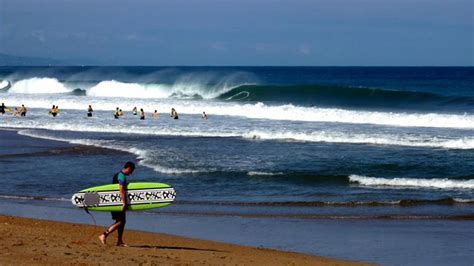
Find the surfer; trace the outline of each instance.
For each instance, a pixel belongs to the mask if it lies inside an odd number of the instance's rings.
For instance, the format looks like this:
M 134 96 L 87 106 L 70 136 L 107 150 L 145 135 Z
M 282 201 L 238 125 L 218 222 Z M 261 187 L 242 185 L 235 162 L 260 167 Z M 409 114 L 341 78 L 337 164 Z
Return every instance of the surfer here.
M 57 115 L 56 111 L 56 107 L 57 106 L 53 105 L 49 112 L 49 116 L 50 115 L 54 117 Z
M 16 106 L 13 111 L 13 115 L 12 113 L 13 117 L 16 117 L 18 114 L 18 109 Z
M 27 112 L 27 109 L 24 105 L 23 103 L 20 110 L 20 116 L 25 117 Z
M 117 119 L 120 117 L 120 112 L 119 107 L 117 107 L 114 113 L 114 118 Z
M 88 107 L 87 113 L 87 117 L 92 117 L 93 110 L 90 104 Z
M 140 109 L 140 120 L 145 120 L 145 113 L 143 109 Z
M 203 111 L 202 118 L 202 119 L 207 120 L 208 119 L 208 115 L 204 112 Z
M 171 111 L 170 117 L 172 117 L 174 119 L 178 119 L 178 114 L 176 110 L 174 109 L 176 108 L 172 108 Z
M 137 111 L 138 113 L 137 108 L 138 107 L 134 107 L 132 111 L 133 116 L 134 115 L 137 115 Z
M 112 218 L 115 222 L 105 231 L 98 237 L 101 243 L 105 245 L 107 237 L 112 233 L 117 230 L 118 233 L 117 246 L 127 246 L 123 241 L 122 237 L 124 232 L 126 221 L 127 200 L 122 200 L 122 211 L 118 212 L 111 212 Z M 126 194 L 127 176 L 131 175 L 135 168 L 135 163 L 128 161 L 130 162 L 126 162 L 122 170 L 116 174 L 114 176 L 112 180 L 112 184 L 119 184 L 120 195 L 121 199 L 126 199 Z
M 152 118 L 155 119 L 159 118 L 158 117 L 158 114 L 156 109 L 152 114 Z
M 3 116 L 6 112 L 7 107 L 4 105 L 4 104 L 3 102 L 0 107 L 0 112 Z

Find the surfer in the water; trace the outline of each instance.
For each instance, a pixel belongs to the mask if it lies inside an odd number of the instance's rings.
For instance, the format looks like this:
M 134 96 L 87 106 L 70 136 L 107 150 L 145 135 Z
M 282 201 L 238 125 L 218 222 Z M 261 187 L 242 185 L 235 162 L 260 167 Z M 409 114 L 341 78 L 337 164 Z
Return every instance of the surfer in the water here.
M 22 104 L 21 108 L 20 112 L 21 110 L 20 115 L 23 117 L 25 117 L 27 112 L 27 108 L 23 105 L 25 104 Z
M 176 108 L 172 108 L 171 111 L 170 117 L 172 117 L 174 119 L 178 119 L 178 114 L 176 110 L 174 109 Z
M 93 113 L 93 110 L 91 105 L 89 105 L 88 108 L 87 113 L 87 117 L 92 117 Z
M 116 222 L 110 226 L 104 233 L 99 236 L 100 241 L 104 244 L 106 244 L 106 240 L 109 235 L 116 230 L 118 233 L 117 246 L 127 246 L 123 241 L 123 235 L 125 227 L 126 221 L 127 200 L 122 200 L 122 211 L 118 212 L 111 212 L 112 218 Z M 120 195 L 122 199 L 126 199 L 126 192 L 127 176 L 131 175 L 135 168 L 135 164 L 132 162 L 127 162 L 121 171 L 114 175 L 112 182 L 114 184 L 119 184 Z
M 117 107 L 115 112 L 114 113 L 114 118 L 117 119 L 121 116 L 120 115 L 119 107 Z
M 3 116 L 6 112 L 7 107 L 4 105 L 4 104 L 3 102 L 0 107 L 0 112 Z

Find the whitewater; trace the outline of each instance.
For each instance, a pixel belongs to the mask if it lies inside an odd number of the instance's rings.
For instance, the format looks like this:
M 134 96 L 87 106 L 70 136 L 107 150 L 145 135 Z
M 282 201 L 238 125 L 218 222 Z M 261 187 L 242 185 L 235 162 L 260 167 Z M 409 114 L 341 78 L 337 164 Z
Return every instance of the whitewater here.
M 177 108 L 181 114 L 200 114 L 204 111 L 213 115 L 238 116 L 253 119 L 259 119 L 316 122 L 327 122 L 361 124 L 369 124 L 406 127 L 426 127 L 468 129 L 474 128 L 474 115 L 469 113 L 457 114 L 429 112 L 412 112 L 365 110 L 355 110 L 339 108 L 328 108 L 316 106 L 303 106 L 291 103 L 281 103 L 247 102 L 231 101 L 245 92 L 240 91 L 223 101 L 215 99 L 241 85 L 230 85 L 223 81 L 210 87 L 199 83 L 188 83 L 178 82 L 171 85 L 163 84 L 144 84 L 119 82 L 114 80 L 102 81 L 88 89 L 72 88 L 53 78 L 33 78 L 14 82 L 2 97 L 9 105 L 18 106 L 25 104 L 31 108 L 48 108 L 54 104 L 59 106 L 63 109 L 76 110 L 84 110 L 90 103 L 95 110 L 112 111 L 119 107 L 124 110 L 130 110 L 137 105 L 148 111 L 168 112 L 173 107 Z M 71 95 L 78 91 L 83 92 L 86 96 Z

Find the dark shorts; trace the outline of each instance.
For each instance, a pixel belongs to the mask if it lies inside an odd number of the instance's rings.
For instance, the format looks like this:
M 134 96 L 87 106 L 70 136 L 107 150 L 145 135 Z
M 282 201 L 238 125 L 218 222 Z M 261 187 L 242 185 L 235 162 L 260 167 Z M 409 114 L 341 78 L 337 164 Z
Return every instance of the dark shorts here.
M 126 219 L 126 212 L 111 212 L 112 219 L 117 220 L 125 221 Z

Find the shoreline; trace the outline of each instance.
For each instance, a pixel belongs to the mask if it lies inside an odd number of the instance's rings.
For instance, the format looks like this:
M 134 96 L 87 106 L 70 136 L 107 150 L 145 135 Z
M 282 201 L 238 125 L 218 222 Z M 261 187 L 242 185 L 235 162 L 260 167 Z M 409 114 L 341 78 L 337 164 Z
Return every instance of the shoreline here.
M 224 264 L 271 265 L 370 265 L 369 264 L 309 255 L 264 248 L 257 248 L 170 235 L 166 234 L 127 230 L 124 236 L 129 247 L 117 247 L 113 246 L 116 235 L 112 234 L 106 246 L 100 244 L 97 238 L 103 228 L 89 225 L 41 220 L 0 215 L 0 249 L 5 252 L 0 258 L 1 264 L 73 264 L 82 263 L 95 265 L 100 264 L 110 264 L 119 261 L 128 264 L 163 264 L 167 265 L 180 264 L 203 264 L 220 265 Z
M 364 261 L 373 263 L 411 265 L 414 258 L 425 264 L 436 265 L 454 264 L 463 265 L 473 259 L 469 247 L 470 240 L 466 237 L 472 233 L 472 220 L 444 219 L 387 219 L 347 219 L 365 209 L 370 208 L 369 215 L 379 214 L 379 207 L 333 207 L 315 208 L 303 207 L 313 219 L 302 219 L 300 210 L 294 206 L 281 206 L 276 210 L 264 206 L 205 205 L 182 202 L 185 204 L 175 204 L 173 208 L 148 213 L 136 212 L 127 224 L 127 233 L 129 229 L 193 239 L 253 248 L 259 250 L 263 247 L 279 251 L 326 258 L 338 258 L 349 261 Z M 21 167 L 32 165 L 54 170 L 45 177 L 57 175 L 69 176 L 74 178 L 55 179 L 56 185 L 72 193 L 71 181 L 80 182 L 84 181 L 82 185 L 74 184 L 80 188 L 91 182 L 100 182 L 100 176 L 111 176 L 108 164 L 112 168 L 122 166 L 118 162 L 137 159 L 135 154 L 123 151 L 119 152 L 105 148 L 16 134 L 19 129 L 0 129 L 3 153 L 11 155 L 0 157 L 0 164 L 14 168 L 7 177 L 16 176 L 30 180 L 31 173 L 37 172 L 25 168 L 26 172 L 20 172 Z M 83 211 L 70 207 L 67 201 L 59 201 L 20 199 L 0 200 L 1 216 L 10 216 L 77 224 L 92 225 L 90 218 Z M 104 227 L 111 223 L 110 213 L 96 213 L 97 225 Z M 459 212 L 472 215 L 470 204 L 447 205 L 437 208 L 441 210 L 457 206 Z M 87 165 L 94 169 L 94 174 L 82 179 L 74 176 L 83 172 L 82 165 Z M 35 188 L 36 194 L 25 188 L 27 194 L 48 198 L 47 190 Z M 138 179 L 153 175 L 153 170 L 144 167 L 137 177 Z M 18 191 L 15 182 L 7 183 L 4 191 Z M 384 207 L 382 213 L 402 210 L 401 206 Z M 431 205 L 417 207 L 418 211 L 430 213 Z M 237 262 L 202 262 L 206 264 L 240 264 Z M 26 262 L 22 264 L 56 264 L 34 261 Z M 38 250 L 44 243 L 38 241 L 37 246 L 29 248 Z M 55 168 L 59 159 L 64 167 Z M 200 262 L 177 262 L 181 264 L 196 264 Z M 127 257 L 116 251 L 112 251 L 119 257 Z M 0 264 L 13 264 L 17 261 L 5 262 Z M 324 219 L 336 215 L 336 219 Z M 91 244 L 90 249 L 99 247 Z M 4 226 L 0 221 L 0 231 Z M 448 248 L 443 243 L 451 243 Z M 341 212 L 347 214 L 340 218 Z M 12 248 L 15 242 L 6 248 Z M 71 253 L 68 249 L 62 253 Z M 172 260 L 164 264 L 173 264 Z M 126 234 L 125 241 L 129 241 Z M 7 236 L 8 232 L 1 237 Z

